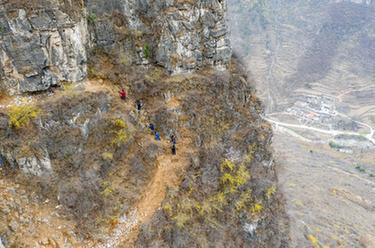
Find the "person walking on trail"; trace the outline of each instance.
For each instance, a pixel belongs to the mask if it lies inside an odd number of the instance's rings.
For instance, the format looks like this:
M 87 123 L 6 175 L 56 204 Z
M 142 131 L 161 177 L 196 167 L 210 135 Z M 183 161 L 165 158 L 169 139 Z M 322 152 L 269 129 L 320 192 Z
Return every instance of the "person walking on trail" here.
M 177 145 L 173 144 L 171 149 L 172 151 L 172 155 L 176 155 L 176 146 Z
M 122 100 L 126 100 L 127 96 L 127 93 L 123 87 L 120 92 L 119 90 L 120 99 L 121 98 Z
M 160 133 L 156 131 L 155 134 L 155 140 L 157 141 L 161 141 Z
M 176 137 L 173 133 L 170 137 L 170 142 L 174 145 L 176 145 Z
M 155 131 L 155 127 L 153 123 L 150 123 L 149 126 L 150 129 L 153 133 Z
M 136 108 L 138 112 L 138 114 L 141 110 L 143 105 L 141 100 L 137 100 L 136 103 Z

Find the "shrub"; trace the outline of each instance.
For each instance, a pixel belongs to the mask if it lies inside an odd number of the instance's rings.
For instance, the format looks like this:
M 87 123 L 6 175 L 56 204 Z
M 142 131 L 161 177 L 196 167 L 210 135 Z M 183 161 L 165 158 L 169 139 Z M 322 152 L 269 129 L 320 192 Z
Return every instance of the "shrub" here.
M 218 211 L 222 211 L 222 210 L 225 206 L 227 204 L 227 200 L 225 195 L 223 192 L 219 192 L 215 194 L 208 197 L 201 203 L 197 201 L 194 201 L 194 208 L 201 217 L 206 218 L 207 218 Z
M 249 172 L 245 166 L 241 165 L 237 168 L 235 164 L 230 161 L 226 159 L 222 163 L 220 167 L 221 171 L 223 174 L 220 179 L 221 182 L 225 193 L 233 193 L 237 191 L 239 187 L 243 185 L 249 180 L 251 176 Z
M 164 212 L 168 215 L 171 215 L 172 214 L 173 208 L 171 204 L 167 203 L 165 204 L 164 204 L 162 208 L 163 208 Z
M 105 160 L 109 160 L 109 161 L 113 160 L 113 153 L 109 152 L 103 152 L 102 155 L 102 159 Z
M 143 53 L 145 58 L 148 59 L 151 57 L 151 49 L 148 43 L 146 43 L 145 45 L 144 43 L 143 49 Z
M 128 141 L 128 134 L 126 130 L 119 130 L 116 134 L 113 140 L 112 141 L 112 145 L 119 146 L 123 145 L 124 144 Z
M 29 124 L 31 120 L 36 118 L 40 113 L 41 111 L 37 107 L 31 106 L 13 106 L 9 108 L 8 113 L 10 119 L 9 121 L 11 126 L 15 128 L 20 128 L 25 126 Z
M 220 210 L 224 207 L 227 202 L 226 196 L 225 196 L 224 192 L 219 192 L 214 195 L 210 197 L 210 201 L 212 204 L 213 208 L 217 209 L 215 210 Z
M 101 187 L 103 190 L 101 191 L 101 195 L 104 197 L 109 197 L 114 191 L 112 187 L 111 188 L 111 183 L 107 181 L 102 181 L 101 183 Z
M 113 193 L 113 189 L 109 187 L 108 187 L 104 189 L 101 193 L 104 197 L 108 197 Z
M 359 172 L 364 173 L 367 171 L 359 165 L 358 165 L 354 168 L 357 169 Z
M 97 16 L 93 13 L 89 13 L 87 16 L 87 20 L 89 24 L 94 24 L 96 21 L 97 20 Z
M 115 127 L 120 128 L 127 129 L 128 127 L 124 120 L 119 118 L 116 119 L 112 121 L 112 122 Z
M 270 199 L 276 192 L 276 187 L 274 186 L 269 187 L 266 191 L 266 195 L 267 199 Z
M 68 96 L 75 96 L 78 92 L 76 90 L 76 84 L 72 83 L 74 82 L 64 81 L 66 82 L 62 82 L 62 89 L 64 90 L 64 94 Z
M 244 210 L 248 210 L 247 205 L 253 202 L 251 189 L 241 190 L 240 187 L 247 183 L 250 178 L 250 174 L 247 168 L 243 165 L 238 166 L 229 160 L 227 158 L 221 162 L 220 167 L 221 176 L 220 177 L 221 186 L 220 190 L 204 196 L 204 198 L 195 198 L 194 195 L 201 195 L 201 192 L 193 194 L 194 189 L 190 187 L 186 195 L 180 196 L 178 202 L 172 207 L 172 202 L 164 203 L 163 206 L 163 210 L 171 220 L 173 220 L 178 228 L 184 228 L 189 221 L 199 219 L 203 221 L 213 228 L 220 228 L 219 214 L 222 212 L 227 210 L 226 208 L 230 206 L 239 211 Z M 253 210 L 254 214 L 260 213 L 263 209 L 263 205 L 257 203 L 249 210 Z
M 246 154 L 245 161 L 247 163 L 249 163 L 253 161 L 255 151 L 256 147 L 256 144 L 253 144 L 249 145 L 248 149 L 248 153 Z
M 221 163 L 220 168 L 221 172 L 228 171 L 232 172 L 234 170 L 235 166 L 235 164 L 230 161 L 231 160 L 226 159 Z
M 190 220 L 190 216 L 184 213 L 178 213 L 177 215 L 172 218 L 175 222 L 177 226 L 177 227 L 182 228 L 184 227 L 186 223 Z
M 311 244 L 313 248 L 320 248 L 319 242 L 317 238 L 313 235 L 308 235 L 307 237 Z
M 249 189 L 243 192 L 242 192 L 239 198 L 235 204 L 235 207 L 237 211 L 239 211 L 245 208 L 247 203 L 251 200 L 252 193 L 253 192 Z
M 87 69 L 88 78 L 95 78 L 96 76 L 96 71 L 94 67 L 95 66 L 89 65 L 88 64 Z
M 75 87 L 74 83 L 73 82 L 65 81 L 66 82 L 62 82 L 62 87 L 64 90 L 65 91 L 70 91 L 74 89 Z
M 248 170 L 244 165 L 240 165 L 239 168 L 236 173 L 235 180 L 236 178 L 235 182 L 237 187 L 244 185 L 250 178 L 250 174 Z
M 233 192 L 234 188 L 231 186 L 234 186 L 235 182 L 235 179 L 233 175 L 229 173 L 224 173 L 221 177 L 221 182 L 225 187 L 229 187 L 230 188 L 230 192 Z
M 257 215 L 261 213 L 263 211 L 264 207 L 262 203 L 256 202 L 258 203 L 256 203 L 252 206 L 250 210 L 252 214 L 253 215 Z
M 128 126 L 125 121 L 119 118 L 112 120 L 112 124 L 114 127 L 116 129 L 114 138 L 112 140 L 112 145 L 116 146 L 120 146 L 127 143 L 128 139 L 129 139 Z

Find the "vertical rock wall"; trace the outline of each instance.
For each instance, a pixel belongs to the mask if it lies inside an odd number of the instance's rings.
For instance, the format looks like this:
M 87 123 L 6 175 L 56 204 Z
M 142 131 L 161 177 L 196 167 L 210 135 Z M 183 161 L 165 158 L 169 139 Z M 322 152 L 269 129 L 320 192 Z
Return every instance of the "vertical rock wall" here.
M 86 78 L 86 51 L 85 47 L 87 32 L 86 22 L 84 18 L 80 17 L 75 19 L 62 11 L 62 5 L 57 1 L 36 1 L 40 4 L 27 3 L 21 4 L 14 3 L 10 1 L 3 3 L 0 8 L 0 89 L 5 90 L 10 94 L 45 90 L 61 81 L 78 81 Z
M 127 62 L 131 61 L 137 64 L 147 64 L 151 61 L 163 65 L 170 73 L 182 73 L 192 71 L 205 65 L 219 66 L 223 67 L 230 61 L 231 51 L 225 17 L 226 9 L 226 0 L 177 1 L 145 0 L 140 1 L 128 0 L 114 0 L 103 2 L 99 0 L 88 0 L 87 5 L 89 15 L 93 17 L 92 25 L 94 30 L 92 37 L 96 46 L 102 47 L 107 51 L 114 51 L 127 58 Z
M 200 0 L 196 1 L 182 0 L 169 0 L 165 1 L 157 0 L 87 0 L 84 5 L 81 0 L 32 0 L 28 2 L 17 0 L 2 0 L 0 7 L 0 89 L 12 94 L 45 90 L 62 81 L 79 81 L 85 78 L 87 61 L 86 51 L 102 50 L 111 56 L 120 63 L 126 66 L 135 65 L 146 65 L 150 63 L 157 63 L 164 67 L 171 73 L 181 73 L 190 72 L 207 65 L 223 68 L 229 63 L 231 52 L 229 37 L 225 19 L 226 7 L 226 0 Z
M 225 18 L 226 5 L 226 1 L 210 0 L 194 2 L 188 1 L 176 1 L 175 3 L 168 5 L 160 11 L 161 27 L 161 36 L 157 46 L 156 57 L 157 62 L 165 66 L 170 71 L 176 73 L 190 71 L 205 65 L 223 66 L 229 61 L 231 54 L 230 42 L 227 35 L 228 31 Z

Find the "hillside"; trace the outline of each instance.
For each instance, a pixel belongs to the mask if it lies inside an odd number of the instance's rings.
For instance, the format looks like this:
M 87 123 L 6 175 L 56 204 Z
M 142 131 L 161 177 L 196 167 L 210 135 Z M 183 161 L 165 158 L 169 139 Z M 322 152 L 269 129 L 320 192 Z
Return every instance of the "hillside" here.
M 0 45 L 0 247 L 255 247 L 288 247 L 288 221 L 285 215 L 284 201 L 278 186 L 276 167 L 270 147 L 272 132 L 270 124 L 261 118 L 263 107 L 255 94 L 254 85 L 239 61 L 232 57 L 226 22 L 226 2 L 214 0 L 193 2 L 189 1 L 85 1 L 34 0 L 30 2 L 7 0 L 2 2 L 0 9 L 1 34 Z M 170 138 L 173 133 L 177 139 L 177 155 L 172 155 Z M 153 123 L 161 137 L 159 142 L 148 126 Z M 125 89 L 129 95 L 126 100 L 120 99 L 118 91 Z M 141 110 L 135 109 L 138 100 L 143 104 Z

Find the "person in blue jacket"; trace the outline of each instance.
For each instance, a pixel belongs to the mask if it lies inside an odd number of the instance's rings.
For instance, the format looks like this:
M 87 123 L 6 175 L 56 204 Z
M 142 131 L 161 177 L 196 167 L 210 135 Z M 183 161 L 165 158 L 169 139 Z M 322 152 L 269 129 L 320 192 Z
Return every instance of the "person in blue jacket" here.
M 155 140 L 160 141 L 161 140 L 160 133 L 156 131 L 155 134 Z

